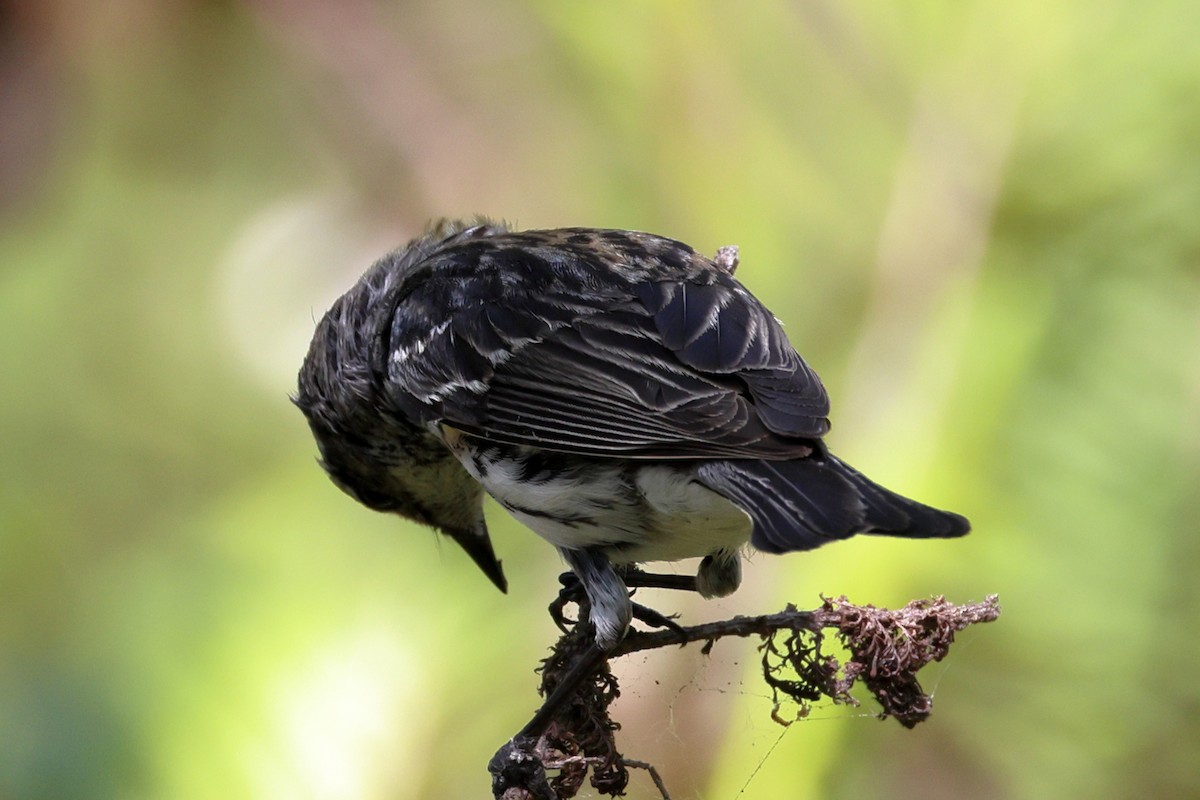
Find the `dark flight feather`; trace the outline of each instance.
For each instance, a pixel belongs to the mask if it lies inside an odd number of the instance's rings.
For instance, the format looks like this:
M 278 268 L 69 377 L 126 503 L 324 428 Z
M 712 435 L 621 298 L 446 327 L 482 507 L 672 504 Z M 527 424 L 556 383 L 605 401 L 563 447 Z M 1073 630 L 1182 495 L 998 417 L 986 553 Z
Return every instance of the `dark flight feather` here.
M 570 240 L 560 241 L 553 257 L 514 249 L 508 234 L 468 242 L 431 257 L 430 276 L 416 283 L 397 304 L 388 371 L 391 382 L 409 395 L 421 402 L 420 417 L 439 420 L 486 439 L 587 455 L 634 458 L 796 458 L 810 451 L 809 439 L 827 432 L 828 400 L 820 381 L 795 352 L 771 312 L 710 261 L 675 241 L 642 235 L 645 246 L 673 253 L 673 257 L 626 265 L 626 272 L 593 262 L 594 254 L 582 243 L 576 258 L 570 258 Z M 418 329 L 410 323 L 414 317 L 426 320 Z

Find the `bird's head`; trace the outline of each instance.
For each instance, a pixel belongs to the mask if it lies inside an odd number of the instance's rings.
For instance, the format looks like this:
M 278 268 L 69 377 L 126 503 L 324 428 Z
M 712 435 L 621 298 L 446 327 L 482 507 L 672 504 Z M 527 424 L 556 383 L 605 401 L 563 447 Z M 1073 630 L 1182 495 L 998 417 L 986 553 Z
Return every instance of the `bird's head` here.
M 298 390 L 292 400 L 306 417 L 320 452 L 320 463 L 334 484 L 363 505 L 377 511 L 393 513 L 437 529 L 456 540 L 499 589 L 506 590 L 506 582 L 490 542 L 483 513 L 483 490 L 446 446 L 424 424 L 408 419 L 390 403 L 383 387 L 386 354 L 380 346 L 389 315 L 387 298 L 402 279 L 397 270 L 384 269 L 386 258 L 369 270 L 351 290 L 337 300 L 319 323 L 298 377 Z M 393 262 L 413 263 L 404 248 L 389 257 Z

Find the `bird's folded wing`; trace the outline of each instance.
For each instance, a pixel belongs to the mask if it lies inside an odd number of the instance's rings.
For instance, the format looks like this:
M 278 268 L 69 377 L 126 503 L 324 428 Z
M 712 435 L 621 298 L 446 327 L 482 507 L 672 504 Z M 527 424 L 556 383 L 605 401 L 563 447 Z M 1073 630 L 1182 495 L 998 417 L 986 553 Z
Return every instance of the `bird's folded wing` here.
M 543 294 L 515 303 L 507 299 L 456 311 L 428 337 L 419 352 L 407 352 L 389 362 L 389 377 L 419 402 L 421 417 L 442 420 L 470 434 L 496 441 L 575 453 L 624 458 L 794 458 L 808 453 L 807 439 L 821 436 L 828 430 L 828 400 L 818 378 L 792 348 L 775 318 L 735 281 L 720 275 L 708 283 L 673 281 L 637 284 L 626 297 L 609 297 L 593 306 L 579 303 L 579 298 Z

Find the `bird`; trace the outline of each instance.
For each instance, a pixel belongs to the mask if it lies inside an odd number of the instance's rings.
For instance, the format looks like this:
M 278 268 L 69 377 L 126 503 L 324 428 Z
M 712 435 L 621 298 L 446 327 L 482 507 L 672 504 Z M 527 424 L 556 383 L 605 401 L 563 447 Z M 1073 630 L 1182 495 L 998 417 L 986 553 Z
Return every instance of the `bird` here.
M 832 455 L 824 439 L 830 428 L 828 395 L 818 376 L 790 343 L 779 320 L 735 276 L 739 250 L 724 246 L 711 258 L 677 240 L 642 232 L 581 227 L 522 231 L 482 217 L 434 222 L 421 235 L 375 262 L 318 322 L 292 399 L 308 420 L 324 469 L 333 483 L 364 506 L 428 525 L 455 541 L 502 592 L 508 586 L 483 516 L 485 495 L 557 549 L 586 594 L 597 646 L 609 652 L 623 639 L 635 613 L 627 582 L 643 563 L 701 558 L 692 587 L 705 598 L 728 596 L 742 583 L 742 556 L 751 551 L 779 554 L 807 550 L 857 534 L 952 539 L 971 530 L 967 519 L 891 492 Z

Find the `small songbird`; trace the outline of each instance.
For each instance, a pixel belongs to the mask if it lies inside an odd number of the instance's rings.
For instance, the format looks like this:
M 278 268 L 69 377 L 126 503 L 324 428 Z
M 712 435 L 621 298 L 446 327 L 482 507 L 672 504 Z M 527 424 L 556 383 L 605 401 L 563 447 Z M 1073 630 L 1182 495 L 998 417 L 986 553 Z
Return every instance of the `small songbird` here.
M 733 277 L 738 250 L 728 246 L 709 259 L 679 241 L 639 232 L 577 228 L 513 232 L 501 223 L 444 221 L 374 264 L 320 321 L 302 368 L 295 402 L 307 417 L 329 477 L 363 505 L 431 525 L 457 542 L 502 591 L 507 585 L 486 528 L 483 493 L 557 548 L 586 591 L 598 645 L 609 650 L 622 639 L 634 612 L 624 576 L 634 564 L 702 557 L 694 587 L 704 597 L 728 596 L 741 582 L 741 555 L 747 546 L 772 554 L 806 550 L 859 533 L 921 538 L 962 536 L 970 530 L 966 518 L 915 502 L 885 489 L 834 457 L 822 439 L 829 429 L 827 395 L 817 375 L 794 350 L 773 314 Z

